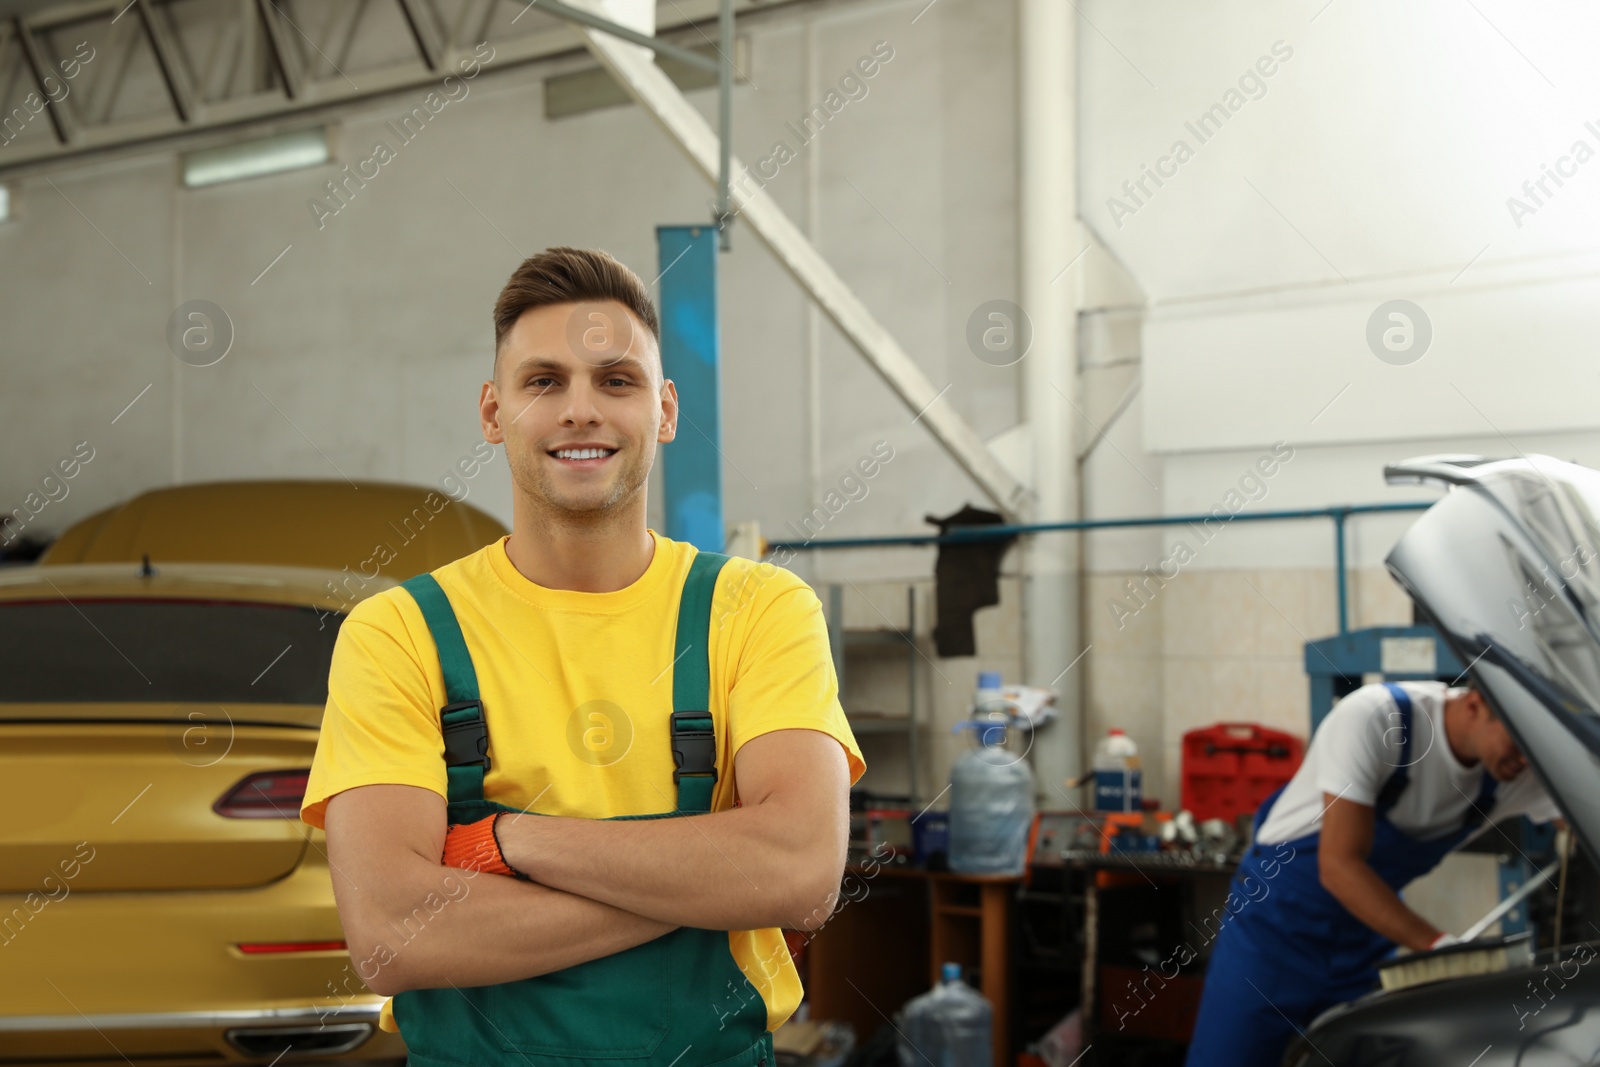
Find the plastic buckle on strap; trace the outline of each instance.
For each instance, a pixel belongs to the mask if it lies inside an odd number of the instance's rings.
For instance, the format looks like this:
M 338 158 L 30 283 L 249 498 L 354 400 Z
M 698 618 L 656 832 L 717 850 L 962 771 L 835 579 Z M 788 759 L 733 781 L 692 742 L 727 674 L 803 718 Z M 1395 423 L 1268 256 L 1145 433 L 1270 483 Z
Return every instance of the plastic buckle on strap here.
M 709 774 L 713 783 L 717 780 L 714 728 L 680 728 L 679 723 L 686 719 L 710 719 L 709 711 L 674 711 L 671 715 L 671 742 L 675 768 L 673 775 L 674 785 L 678 784 L 682 774 Z
M 443 723 L 442 730 L 444 741 L 444 759 L 447 767 L 481 764 L 486 770 L 491 766 L 487 751 L 487 729 L 480 700 L 459 701 L 441 708 L 441 720 L 451 712 L 477 708 L 477 718 L 454 723 Z

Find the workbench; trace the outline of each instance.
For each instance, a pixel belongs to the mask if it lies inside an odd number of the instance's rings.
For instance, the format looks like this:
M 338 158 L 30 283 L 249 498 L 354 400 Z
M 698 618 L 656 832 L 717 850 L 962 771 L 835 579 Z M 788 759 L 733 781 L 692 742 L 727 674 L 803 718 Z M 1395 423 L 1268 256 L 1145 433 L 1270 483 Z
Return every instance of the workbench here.
M 978 989 L 993 1007 L 993 1054 L 996 1067 L 1013 1064 L 1010 974 L 1012 934 L 1011 901 L 1023 877 L 970 875 L 883 864 L 876 867 L 847 866 L 845 902 L 806 945 L 806 986 L 811 1018 L 850 1021 L 863 1043 L 908 1000 L 938 984 L 943 962 L 961 963 L 964 981 Z M 851 874 L 866 892 L 850 893 Z

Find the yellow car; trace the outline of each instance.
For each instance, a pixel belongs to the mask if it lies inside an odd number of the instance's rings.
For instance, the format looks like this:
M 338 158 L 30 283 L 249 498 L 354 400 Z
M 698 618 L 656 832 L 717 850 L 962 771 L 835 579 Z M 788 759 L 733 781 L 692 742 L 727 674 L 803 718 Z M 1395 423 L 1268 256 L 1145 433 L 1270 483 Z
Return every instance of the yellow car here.
M 336 911 L 323 835 L 298 821 L 298 809 L 325 704 L 328 666 L 340 621 L 353 603 L 414 573 L 475 550 L 505 531 L 493 518 L 456 500 L 430 514 L 425 489 L 364 483 L 272 483 L 249 504 L 234 485 L 165 490 L 93 517 L 66 533 L 40 565 L 0 569 L 0 886 L 0 1064 L 135 1063 L 147 1067 L 298 1059 L 399 1062 L 406 1054 L 399 1036 L 376 1029 L 381 998 L 368 991 L 352 969 Z M 214 547 L 245 526 L 270 565 L 236 560 L 245 550 L 214 549 L 215 562 L 185 562 L 204 548 L 181 546 L 198 524 Z M 400 540 L 427 513 L 433 540 Z M 97 551 L 119 562 L 72 562 Z

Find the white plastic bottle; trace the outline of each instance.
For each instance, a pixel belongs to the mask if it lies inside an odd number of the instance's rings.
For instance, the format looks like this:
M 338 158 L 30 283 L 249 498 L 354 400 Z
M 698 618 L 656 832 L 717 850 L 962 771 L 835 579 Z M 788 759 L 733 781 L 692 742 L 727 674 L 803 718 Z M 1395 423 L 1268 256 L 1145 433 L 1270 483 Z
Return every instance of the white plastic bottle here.
M 1094 760 L 1095 808 L 1102 811 L 1139 812 L 1142 790 L 1142 775 L 1136 742 L 1121 729 L 1113 728 L 1097 745 Z

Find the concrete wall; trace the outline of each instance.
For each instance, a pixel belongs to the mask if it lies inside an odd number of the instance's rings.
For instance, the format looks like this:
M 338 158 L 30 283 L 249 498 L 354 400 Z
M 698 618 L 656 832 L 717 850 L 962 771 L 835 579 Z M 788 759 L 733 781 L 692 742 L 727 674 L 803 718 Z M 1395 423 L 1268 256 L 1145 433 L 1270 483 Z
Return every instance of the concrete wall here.
M 1148 296 L 1144 309 L 1090 309 L 1083 320 L 1087 413 L 1098 425 L 1136 372 L 1140 392 L 1085 465 L 1085 513 L 1095 516 L 1208 513 L 1278 441 L 1294 455 L 1248 496 L 1250 510 L 1435 498 L 1431 490 L 1383 485 L 1383 463 L 1432 452 L 1547 453 L 1593 465 L 1600 460 L 1600 420 L 1588 398 L 1595 380 L 1593 220 L 1600 215 L 1600 114 L 1593 107 L 1596 72 L 1582 45 L 1596 33 L 1596 12 L 1426 3 L 1397 8 L 1316 2 L 1285 7 L 1236 3 L 1084 4 L 1080 26 L 1080 213 Z M 1336 631 L 1330 522 L 1231 524 L 1204 545 L 1190 530 L 1095 534 L 1088 539 L 1088 734 L 1124 725 L 1145 752 L 1153 792 L 1176 801 L 1181 732 L 1223 718 L 1246 718 L 1305 732 L 1307 701 L 1299 645 Z M 1411 621 L 1408 603 L 1380 565 L 1411 516 L 1363 516 L 1350 529 L 1351 625 Z M 1432 332 L 1428 348 L 1379 356 L 1368 342 L 1369 321 L 1385 302 L 1403 299 L 1418 305 Z M 1188 538 L 1195 557 L 1119 630 L 1111 603 L 1144 566 L 1171 559 L 1179 538 Z M 1558 166 L 1563 177 L 1525 190 Z

